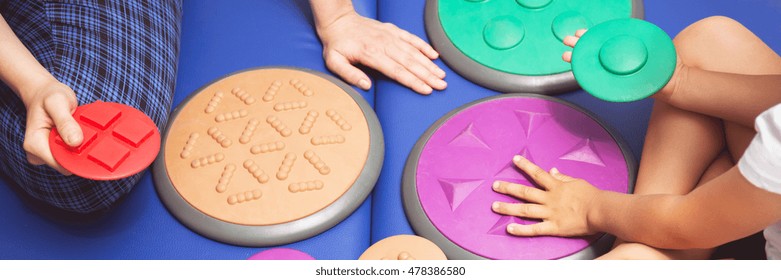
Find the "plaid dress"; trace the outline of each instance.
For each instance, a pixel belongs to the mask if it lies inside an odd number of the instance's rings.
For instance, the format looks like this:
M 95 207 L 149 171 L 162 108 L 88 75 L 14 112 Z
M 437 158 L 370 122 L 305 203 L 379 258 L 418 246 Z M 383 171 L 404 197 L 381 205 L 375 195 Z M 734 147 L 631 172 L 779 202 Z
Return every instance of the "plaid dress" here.
M 161 129 L 165 126 L 171 106 L 175 86 L 182 8 L 181 0 L 0 0 L 0 12 L 15 33 L 42 65 L 52 73 L 54 77 L 74 90 L 81 105 L 100 100 L 125 104 L 139 109 L 148 115 Z M 117 181 L 93 181 L 73 176 L 64 176 L 47 166 L 34 166 L 28 163 L 22 145 L 25 133 L 26 111 L 22 102 L 8 87 L 0 82 L 0 124 L 0 165 L 0 172 L 32 197 L 69 212 L 86 213 L 107 209 L 125 194 L 131 191 L 140 178 L 141 174 Z

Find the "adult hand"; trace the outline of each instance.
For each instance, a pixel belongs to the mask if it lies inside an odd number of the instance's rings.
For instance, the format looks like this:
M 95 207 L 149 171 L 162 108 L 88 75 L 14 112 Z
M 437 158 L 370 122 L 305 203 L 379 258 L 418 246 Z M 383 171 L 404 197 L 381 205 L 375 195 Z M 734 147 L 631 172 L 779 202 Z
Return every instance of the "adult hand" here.
M 23 147 L 27 154 L 28 162 L 35 165 L 41 165 L 46 164 L 67 176 L 72 174 L 60 166 L 53 157 L 49 145 L 49 137 L 51 129 L 55 126 L 65 143 L 72 147 L 77 147 L 83 142 L 83 134 L 79 125 L 72 116 L 78 104 L 74 91 L 69 87 L 52 78 L 27 92 L 21 95 L 27 110 L 27 116 L 25 136 Z
M 378 71 L 421 94 L 430 94 L 433 89 L 440 90 L 444 89 L 448 84 L 443 80 L 446 73 L 431 61 L 438 58 L 438 53 L 428 44 L 418 37 L 389 23 L 383 23 L 362 16 L 351 10 L 327 24 L 317 26 L 317 30 L 324 47 L 323 55 L 328 68 L 348 82 L 365 90 L 371 88 L 371 81 L 367 75 L 353 64 L 362 64 Z
M 534 187 L 500 181 L 494 182 L 493 187 L 494 191 L 512 196 L 527 202 L 528 203 L 516 203 L 496 202 L 492 203 L 492 210 L 499 214 L 542 220 L 542 222 L 530 225 L 510 224 L 506 229 L 509 234 L 519 236 L 537 236 L 541 235 L 560 236 L 580 236 L 593 234 L 597 232 L 591 227 L 588 220 L 592 202 L 601 191 L 584 180 L 576 179 L 560 173 L 554 168 L 548 173 L 522 156 L 515 156 L 513 160 L 514 164 L 531 177 L 543 189 L 538 189 Z
M 686 83 L 681 81 L 686 79 L 688 71 L 688 67 L 681 62 L 680 56 L 676 56 L 677 60 L 675 69 L 673 75 L 666 85 L 651 97 L 665 101 L 669 101 L 680 85 Z M 586 33 L 587 29 L 581 29 L 576 31 L 575 36 L 566 36 L 563 41 L 564 44 L 574 48 L 581 37 Z M 562 59 L 567 62 L 571 62 L 572 58 L 572 51 L 567 51 L 562 55 Z

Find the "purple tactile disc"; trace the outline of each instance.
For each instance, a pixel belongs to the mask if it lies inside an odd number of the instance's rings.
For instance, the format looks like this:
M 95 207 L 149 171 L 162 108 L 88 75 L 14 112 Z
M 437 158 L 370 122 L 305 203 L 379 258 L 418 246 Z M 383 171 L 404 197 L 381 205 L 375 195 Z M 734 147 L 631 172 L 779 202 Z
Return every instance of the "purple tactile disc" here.
M 631 192 L 634 179 L 634 161 L 620 140 L 590 113 L 572 104 L 550 97 L 535 95 L 516 94 L 483 99 L 454 110 L 431 127 L 422 137 L 408 159 L 404 182 L 405 209 L 416 232 L 432 240 L 445 250 L 449 258 L 530 259 L 556 259 L 574 256 L 583 251 L 592 251 L 577 258 L 591 258 L 597 254 L 592 248 L 605 234 L 579 238 L 538 237 L 530 238 L 515 237 L 506 233 L 506 226 L 511 223 L 531 224 L 539 221 L 495 214 L 490 207 L 494 201 L 521 202 L 512 197 L 496 193 L 490 187 L 498 179 L 532 186 L 529 180 L 511 161 L 514 155 L 522 155 L 546 170 L 555 167 L 565 174 L 586 180 L 601 189 L 624 193 Z
M 257 253 L 248 258 L 248 260 L 316 260 L 308 254 L 294 249 L 284 248 L 274 248 Z

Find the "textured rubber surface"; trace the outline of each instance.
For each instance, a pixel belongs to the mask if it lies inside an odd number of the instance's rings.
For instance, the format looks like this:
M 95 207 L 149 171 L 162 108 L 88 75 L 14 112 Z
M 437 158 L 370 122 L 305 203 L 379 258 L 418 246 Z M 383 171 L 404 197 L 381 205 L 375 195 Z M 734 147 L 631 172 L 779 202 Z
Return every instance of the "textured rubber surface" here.
M 314 260 L 316 259 L 304 252 L 298 250 L 286 248 L 275 248 L 267 250 L 258 253 L 251 256 L 248 260 Z
M 439 1 L 439 18 L 446 34 L 453 44 L 468 57 L 492 69 L 514 74 L 536 76 L 562 73 L 571 70 L 570 65 L 561 59 L 561 54 L 568 49 L 562 42 L 564 36 L 574 35 L 576 30 L 589 28 L 595 24 L 619 18 L 629 18 L 632 14 L 632 0 L 592 0 L 585 4 L 580 0 L 492 0 L 490 1 Z
M 148 167 L 157 155 L 160 148 L 160 134 L 154 122 L 141 111 L 126 105 L 115 103 L 98 101 L 90 104 L 79 106 L 73 114 L 74 119 L 79 123 L 83 133 L 83 141 L 80 146 L 73 148 L 66 144 L 56 129 L 52 129 L 49 139 L 52 154 L 57 162 L 65 169 L 78 176 L 95 180 L 112 180 L 124 178 L 139 173 Z
M 605 252 L 609 247 L 596 245 L 588 249 L 601 235 L 582 238 L 562 238 L 550 237 L 520 238 L 506 234 L 506 226 L 511 223 L 529 224 L 535 221 L 492 213 L 490 206 L 494 201 L 520 202 L 514 198 L 496 193 L 491 188 L 493 181 L 500 180 L 532 186 L 528 178 L 514 166 L 510 159 L 517 154 L 525 156 L 546 170 L 556 166 L 565 174 L 584 179 L 605 190 L 626 193 L 631 192 L 635 176 L 635 164 L 633 158 L 621 140 L 592 115 L 579 107 L 553 98 L 536 95 L 506 95 L 477 101 L 453 111 L 444 116 L 423 135 L 410 156 L 405 169 L 403 189 L 405 210 L 416 232 L 442 246 L 450 258 L 528 259 L 557 259 L 579 253 L 575 258 L 589 258 Z
M 156 186 L 161 198 L 174 215 L 196 232 L 223 242 L 247 246 L 266 246 L 284 244 L 310 237 L 330 228 L 353 212 L 371 192 L 381 169 L 384 152 L 383 139 L 380 126 L 372 109 L 351 87 L 328 75 L 303 69 L 271 67 L 241 71 L 216 80 L 195 92 L 173 112 L 171 124 L 164 133 L 164 152 L 160 154 L 154 166 Z
M 379 241 L 368 248 L 359 258 L 359 260 L 445 260 L 447 259 L 443 251 L 434 243 L 422 237 L 413 235 L 398 235 L 389 237 Z
M 671 38 L 660 28 L 646 21 L 635 19 L 619 19 L 600 24 L 591 29 L 582 36 L 574 48 L 572 59 L 573 72 L 576 79 L 584 90 L 600 99 L 613 102 L 628 102 L 643 99 L 655 93 L 664 87 L 672 77 L 676 66 L 676 52 Z
M 577 88 L 569 64 L 561 60 L 561 54 L 569 49 L 561 42 L 566 35 L 574 35 L 575 31 L 612 19 L 634 17 L 642 19 L 644 12 L 642 0 L 613 0 L 597 1 L 599 5 L 585 5 L 576 0 L 536 1 L 510 0 L 476 1 L 449 1 L 427 0 L 425 10 L 426 30 L 432 44 L 440 53 L 444 61 L 465 77 L 483 86 L 502 92 L 530 92 L 548 94 L 559 93 Z

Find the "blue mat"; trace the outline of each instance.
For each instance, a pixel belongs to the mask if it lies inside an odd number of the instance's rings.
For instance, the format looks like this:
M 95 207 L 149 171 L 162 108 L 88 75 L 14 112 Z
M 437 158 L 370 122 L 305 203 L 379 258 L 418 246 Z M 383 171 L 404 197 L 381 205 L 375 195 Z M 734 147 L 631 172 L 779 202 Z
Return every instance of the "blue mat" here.
M 106 219 L 91 225 L 81 226 L 67 225 L 46 219 L 25 205 L 4 180 L 0 182 L 0 259 L 244 259 L 264 249 L 232 246 L 210 240 L 191 231 L 173 218 L 161 203 L 154 189 L 150 174 L 146 174 L 138 186 Z M 182 40 L 175 105 L 201 86 L 225 74 L 246 68 L 270 65 L 287 65 L 326 71 L 321 55 L 321 46 L 315 34 L 307 0 L 263 1 L 235 0 L 228 3 L 224 1 L 185 1 Z M 313 238 L 285 246 L 306 252 L 319 259 L 355 259 L 372 243 L 392 235 L 413 233 L 404 214 L 400 197 L 401 175 L 407 155 L 423 131 L 444 114 L 461 105 L 477 99 L 498 94 L 463 79 L 441 62 L 436 62 L 447 71 L 448 90 L 424 97 L 383 78 L 376 82 L 376 91 L 358 91 L 372 104 L 376 101 L 376 109 L 385 133 L 386 157 L 382 174 L 372 197 L 347 219 L 333 228 Z M 657 0 L 646 1 L 646 19 L 658 25 L 672 35 L 699 19 L 714 15 L 725 15 L 738 19 L 777 51 L 781 50 L 781 21 L 781 2 L 770 0 L 745 0 L 740 7 L 727 0 L 694 0 L 690 1 Z M 581 91 L 576 91 L 558 96 L 593 111 L 619 132 L 629 144 L 635 156 L 639 158 L 652 102 L 648 100 L 626 104 L 614 104 L 600 101 Z M 356 1 L 356 8 L 364 15 L 391 22 L 425 39 L 423 20 L 424 0 L 406 0 Z

